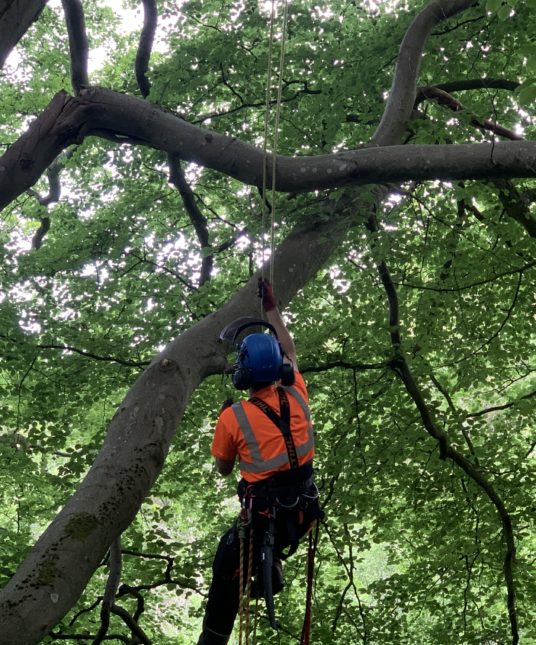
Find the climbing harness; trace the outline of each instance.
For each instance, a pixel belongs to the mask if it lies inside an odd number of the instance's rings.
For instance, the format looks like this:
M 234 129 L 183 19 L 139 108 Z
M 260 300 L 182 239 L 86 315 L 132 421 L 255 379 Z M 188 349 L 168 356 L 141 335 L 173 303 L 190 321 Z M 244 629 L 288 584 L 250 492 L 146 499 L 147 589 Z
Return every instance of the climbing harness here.
M 297 550 L 301 534 L 300 529 L 305 523 L 304 510 L 318 499 L 318 491 L 313 481 L 311 464 L 300 465 L 290 428 L 290 407 L 287 393 L 283 387 L 277 387 L 280 406 L 280 415 L 261 399 L 252 396 L 249 401 L 264 413 L 279 430 L 284 438 L 290 469 L 256 484 L 245 484 L 239 494 L 242 505 L 242 515 L 248 520 L 243 524 L 249 526 L 249 555 L 248 580 L 243 579 L 245 534 L 241 534 L 241 556 L 240 575 L 241 587 L 240 608 L 243 604 L 243 588 L 249 594 L 245 603 L 249 602 L 253 544 L 252 535 L 254 513 L 264 516 L 265 526 L 259 551 L 259 560 L 256 579 L 257 586 L 254 596 L 259 597 L 261 584 L 269 621 L 272 628 L 276 629 L 280 627 L 275 615 L 274 594 L 273 582 L 274 562 L 274 549 L 276 542 L 276 524 L 277 514 L 282 514 L 278 525 L 284 527 L 289 548 L 286 553 L 281 552 L 277 554 L 285 560 Z M 308 567 L 305 617 L 300 641 L 302 645 L 308 645 L 310 634 L 314 558 L 318 536 L 318 527 L 314 537 L 309 529 Z M 247 617 L 249 609 L 246 608 L 244 613 Z M 243 621 L 241 613 L 241 635 Z
M 276 543 L 277 530 L 285 530 L 290 543 L 288 551 L 284 553 L 278 547 L 277 556 L 284 560 L 294 553 L 299 544 L 299 527 L 305 523 L 304 508 L 318 500 L 318 491 L 310 476 L 300 483 L 294 485 L 246 484 L 239 491 L 243 509 L 250 509 L 247 522 L 247 531 L 241 532 L 240 569 L 241 590 L 240 602 L 240 645 L 248 645 L 249 607 L 250 598 L 264 597 L 269 623 L 273 629 L 281 628 L 275 616 L 274 594 L 279 592 L 283 586 L 282 578 L 273 575 L 280 573 L 274 567 L 276 560 L 274 550 Z M 305 611 L 300 641 L 300 645 L 309 645 L 310 640 L 314 573 L 314 565 L 319 533 L 318 518 L 323 515 L 320 510 L 308 530 L 309 540 L 307 556 L 307 578 Z M 257 554 L 258 560 L 255 572 L 252 553 L 254 548 L 253 529 L 255 514 L 264 519 L 261 539 Z M 245 547 L 247 541 L 248 547 L 248 569 L 247 578 L 243 577 L 246 568 Z M 252 577 L 255 573 L 255 577 L 252 586 Z M 277 586 L 273 587 L 275 579 Z
M 288 398 L 285 391 L 282 387 L 277 387 L 279 399 L 281 415 L 280 416 L 268 405 L 262 400 L 256 397 L 251 397 L 249 400 L 267 416 L 281 432 L 285 441 L 290 467 L 294 469 L 299 467 L 299 463 L 295 445 L 292 436 L 290 428 L 290 408 Z

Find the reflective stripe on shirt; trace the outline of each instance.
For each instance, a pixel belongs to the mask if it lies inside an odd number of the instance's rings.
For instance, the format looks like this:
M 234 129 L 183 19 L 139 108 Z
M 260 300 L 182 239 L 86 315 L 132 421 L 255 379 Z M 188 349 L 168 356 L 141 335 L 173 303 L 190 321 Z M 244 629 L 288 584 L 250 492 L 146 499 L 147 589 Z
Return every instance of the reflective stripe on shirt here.
M 252 462 L 247 462 L 241 459 L 239 465 L 241 472 L 258 473 L 262 473 L 266 471 L 279 470 L 288 463 L 288 457 L 286 446 L 282 452 L 274 457 L 267 459 L 262 458 L 260 446 L 243 407 L 243 402 L 239 402 L 232 405 L 232 409 L 235 415 L 236 419 L 247 445 Z M 308 440 L 303 444 L 296 447 L 296 452 L 299 459 L 308 454 L 314 448 L 314 436 L 311 421 L 310 409 L 302 395 L 293 387 L 285 387 L 284 389 L 296 400 L 302 410 L 307 423 L 307 430 Z

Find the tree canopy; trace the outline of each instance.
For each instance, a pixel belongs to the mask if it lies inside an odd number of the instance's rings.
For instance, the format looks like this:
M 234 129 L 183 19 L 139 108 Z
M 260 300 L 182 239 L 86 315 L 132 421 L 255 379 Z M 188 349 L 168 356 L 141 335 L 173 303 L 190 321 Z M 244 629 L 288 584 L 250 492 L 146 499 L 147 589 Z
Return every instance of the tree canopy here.
M 536 73 L 535 0 L 310 1 L 49 0 L 0 0 L 0 209 L 0 395 L 0 625 L 0 644 L 66 643 L 193 643 L 198 634 L 216 540 L 237 512 L 236 478 L 218 479 L 209 455 L 214 420 L 233 387 L 223 374 L 233 360 L 217 336 L 225 324 L 242 315 L 260 315 L 255 287 L 258 275 L 272 273 L 275 292 L 297 344 L 300 366 L 309 386 L 317 442 L 316 472 L 326 518 L 318 552 L 312 642 L 466 644 L 536 642 L 535 516 L 536 473 L 535 402 Z M 285 642 L 298 641 L 304 605 L 305 550 L 286 564 L 287 585 L 276 606 Z M 261 643 L 280 642 L 260 612 L 258 632 Z

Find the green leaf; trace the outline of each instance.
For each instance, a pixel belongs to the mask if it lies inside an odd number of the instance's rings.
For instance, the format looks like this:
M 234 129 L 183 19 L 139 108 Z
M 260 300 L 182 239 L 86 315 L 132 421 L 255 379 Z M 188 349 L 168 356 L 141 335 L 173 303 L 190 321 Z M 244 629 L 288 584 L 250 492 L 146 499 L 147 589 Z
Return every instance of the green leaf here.
M 500 6 L 497 12 L 497 16 L 501 21 L 505 21 L 509 19 L 511 12 L 511 7 L 508 5 L 504 5 Z
M 536 83 L 523 87 L 519 92 L 518 96 L 521 104 L 527 106 L 532 106 L 536 98 Z
M 487 11 L 492 12 L 496 12 L 499 8 L 501 6 L 502 0 L 487 0 L 486 5 L 486 7 Z

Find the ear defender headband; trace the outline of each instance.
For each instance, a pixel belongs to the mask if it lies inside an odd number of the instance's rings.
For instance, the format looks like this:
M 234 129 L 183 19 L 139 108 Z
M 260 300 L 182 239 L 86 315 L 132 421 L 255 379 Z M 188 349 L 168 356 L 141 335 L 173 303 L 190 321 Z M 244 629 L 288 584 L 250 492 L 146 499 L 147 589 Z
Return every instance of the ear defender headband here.
M 284 354 L 279 343 L 276 331 L 272 325 L 264 321 L 246 317 L 232 322 L 223 329 L 220 335 L 220 339 L 231 343 L 237 351 L 237 361 L 233 369 L 232 378 L 233 385 L 238 389 L 245 390 L 253 386 L 257 389 L 279 380 L 285 387 L 294 384 L 294 370 L 292 365 L 283 362 Z M 247 335 L 239 345 L 238 335 L 247 328 L 265 326 L 272 334 L 268 334 L 260 332 Z

